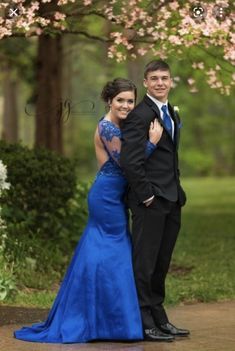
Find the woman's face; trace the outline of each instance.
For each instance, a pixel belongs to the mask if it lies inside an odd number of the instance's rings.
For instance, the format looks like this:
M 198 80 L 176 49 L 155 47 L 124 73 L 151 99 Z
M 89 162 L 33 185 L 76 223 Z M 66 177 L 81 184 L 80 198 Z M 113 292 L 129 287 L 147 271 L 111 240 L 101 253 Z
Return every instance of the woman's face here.
M 134 108 L 135 104 L 135 95 L 133 91 L 123 91 L 125 92 L 121 92 L 115 96 L 112 100 L 110 104 L 110 110 L 113 116 L 118 119 L 125 119 L 130 111 Z

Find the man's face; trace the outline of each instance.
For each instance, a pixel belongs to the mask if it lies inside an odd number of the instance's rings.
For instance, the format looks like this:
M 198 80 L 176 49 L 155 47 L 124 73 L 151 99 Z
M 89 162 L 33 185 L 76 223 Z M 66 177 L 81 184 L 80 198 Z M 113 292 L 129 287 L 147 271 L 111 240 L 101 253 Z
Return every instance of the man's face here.
M 172 80 L 170 76 L 170 72 L 166 70 L 166 71 L 161 70 L 157 70 L 155 71 L 149 72 L 146 79 L 144 79 L 144 85 L 147 89 L 147 91 L 151 96 L 164 103 L 167 100 L 169 92 L 171 88 L 172 84 Z

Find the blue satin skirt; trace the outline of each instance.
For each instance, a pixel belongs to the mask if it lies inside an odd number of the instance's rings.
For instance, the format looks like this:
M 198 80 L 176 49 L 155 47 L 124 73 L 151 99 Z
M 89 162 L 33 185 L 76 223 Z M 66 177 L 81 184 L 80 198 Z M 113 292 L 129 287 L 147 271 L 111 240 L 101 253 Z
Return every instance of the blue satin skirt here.
M 87 225 L 76 249 L 53 305 L 45 322 L 35 324 L 29 327 L 24 327 L 20 330 L 15 331 L 14 336 L 18 339 L 35 342 L 58 343 L 82 343 L 94 340 L 138 340 L 143 339 L 141 319 L 133 273 L 131 251 L 131 244 L 128 229 L 127 213 L 123 201 L 123 196 L 126 186 L 126 180 L 120 176 L 99 175 L 93 184 L 88 195 L 89 216 Z

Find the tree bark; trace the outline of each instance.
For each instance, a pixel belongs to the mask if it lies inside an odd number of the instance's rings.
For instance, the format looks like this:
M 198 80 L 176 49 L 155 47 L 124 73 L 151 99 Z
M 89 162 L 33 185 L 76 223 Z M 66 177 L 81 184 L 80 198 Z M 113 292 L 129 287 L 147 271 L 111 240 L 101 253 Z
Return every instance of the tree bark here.
M 3 111 L 3 125 L 2 138 L 9 142 L 17 142 L 18 138 L 18 117 L 17 94 L 17 81 L 12 76 L 12 71 L 10 65 L 6 63 L 4 67 L 4 73 L 3 94 L 4 98 Z
M 141 86 L 142 87 L 143 87 L 144 71 L 144 61 L 143 57 L 139 55 L 136 49 L 134 47 L 131 52 L 137 56 L 136 59 L 128 59 L 126 62 L 127 66 L 127 70 L 128 78 L 134 82 L 138 88 L 138 99 L 141 100 L 142 98 Z
M 63 151 L 62 132 L 62 118 L 63 108 L 61 88 L 62 51 L 62 40 L 60 34 L 52 37 L 48 35 L 43 35 L 39 37 L 38 51 L 37 74 L 38 87 L 37 92 L 36 114 L 35 145 L 44 147 L 62 154 Z
M 65 106 L 64 111 L 64 118 L 62 119 L 64 136 L 63 140 L 64 144 L 64 153 L 67 157 L 73 155 L 73 149 L 75 144 L 75 140 L 77 137 L 77 131 L 75 118 L 69 115 L 69 108 L 68 104 L 76 103 L 76 98 L 74 101 L 73 90 L 73 83 L 72 79 L 74 75 L 73 68 L 74 57 L 71 47 L 73 47 L 73 38 L 69 35 L 63 37 L 63 66 L 64 68 L 62 72 L 62 79 L 63 83 L 62 90 L 62 95 Z

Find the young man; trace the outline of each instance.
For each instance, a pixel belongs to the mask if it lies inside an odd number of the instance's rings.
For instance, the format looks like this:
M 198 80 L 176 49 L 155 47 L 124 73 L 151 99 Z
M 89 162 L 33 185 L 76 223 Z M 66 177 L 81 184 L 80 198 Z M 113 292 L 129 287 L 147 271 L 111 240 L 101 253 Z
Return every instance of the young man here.
M 159 60 L 154 60 L 147 64 L 144 75 L 144 85 L 147 91 L 143 99 L 129 114 L 123 123 L 122 132 L 123 138 L 120 162 L 129 184 L 129 188 L 127 196 L 132 215 L 133 264 L 141 312 L 145 339 L 152 341 L 173 341 L 176 336 L 188 336 L 190 331 L 177 328 L 169 322 L 167 315 L 163 306 L 165 295 L 165 281 L 176 240 L 180 229 L 181 213 L 181 206 L 185 205 L 186 197 L 180 184 L 178 164 L 178 148 L 181 123 L 178 116 L 168 102 L 168 95 L 172 85 L 170 69 L 166 62 Z M 156 118 L 163 128 L 159 129 L 160 137 L 155 150 L 149 158 L 145 159 L 145 145 L 150 124 Z

